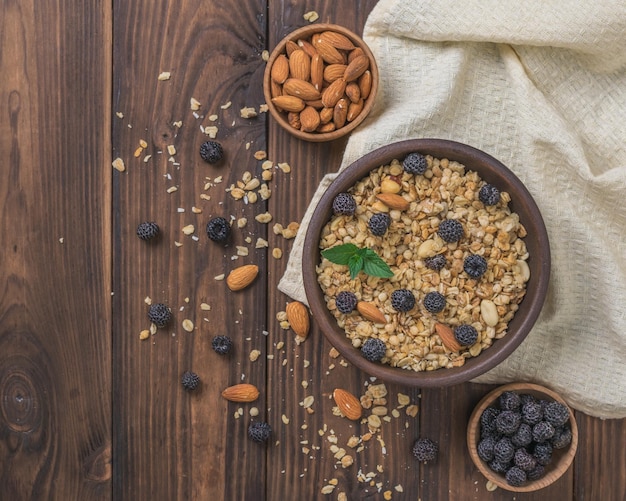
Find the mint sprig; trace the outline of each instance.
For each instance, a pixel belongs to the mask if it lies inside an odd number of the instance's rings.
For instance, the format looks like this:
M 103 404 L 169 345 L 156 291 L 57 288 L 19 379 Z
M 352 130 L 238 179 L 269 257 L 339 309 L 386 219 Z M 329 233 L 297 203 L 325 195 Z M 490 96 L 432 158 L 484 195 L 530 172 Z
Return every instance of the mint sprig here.
M 380 258 L 376 252 L 369 248 L 360 248 L 353 244 L 349 243 L 336 246 L 322 251 L 322 256 L 335 264 L 344 265 L 348 266 L 352 280 L 362 271 L 371 276 L 386 278 L 393 277 L 394 274 L 387 264 Z

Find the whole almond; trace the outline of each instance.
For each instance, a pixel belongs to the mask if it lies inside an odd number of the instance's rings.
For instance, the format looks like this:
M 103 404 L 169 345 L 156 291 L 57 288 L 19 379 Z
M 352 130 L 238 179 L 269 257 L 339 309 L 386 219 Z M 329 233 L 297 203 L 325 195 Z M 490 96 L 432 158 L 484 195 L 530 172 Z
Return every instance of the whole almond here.
M 317 52 L 311 43 L 305 40 L 299 39 L 297 42 L 298 46 L 307 53 L 308 56 L 312 58 Z
M 299 48 L 293 51 L 288 60 L 289 64 L 290 75 L 295 78 L 305 81 L 308 81 L 310 77 L 310 70 L 311 58 L 301 49 Z
M 326 108 L 324 107 L 319 111 L 321 124 L 325 124 L 333 120 L 334 110 L 333 108 Z
M 391 193 L 379 193 L 375 197 L 386 205 L 391 209 L 399 210 L 403 211 L 408 209 L 410 205 L 409 201 L 408 201 L 401 196 L 397 194 Z
M 332 132 L 336 129 L 335 125 L 332 121 L 324 124 L 321 124 L 316 131 L 316 132 L 323 133 L 327 133 Z
M 334 108 L 333 115 L 333 121 L 336 128 L 340 128 L 344 126 L 346 122 L 347 118 L 348 106 L 348 100 L 345 98 L 341 98 L 337 103 Z
M 305 101 L 305 106 L 310 106 L 316 109 L 317 110 L 321 110 L 324 106 L 322 102 L 320 97 L 320 99 L 313 100 L 309 100 Z
M 365 55 L 365 54 L 362 48 L 358 47 L 357 47 L 348 53 L 348 63 L 352 62 L 355 58 L 360 56 Z
M 320 116 L 314 107 L 310 106 L 306 106 L 300 113 L 301 130 L 305 132 L 311 132 L 315 131 L 321 122 Z
M 300 115 L 298 112 L 289 112 L 287 116 L 287 119 L 290 126 L 296 129 L 300 129 L 301 128 Z
M 254 402 L 259 396 L 259 391 L 256 386 L 246 383 L 241 383 L 226 388 L 221 392 L 222 397 L 232 402 Z
M 369 95 L 371 91 L 372 79 L 371 72 L 368 70 L 363 73 L 363 75 L 359 78 L 358 83 L 361 95 L 361 98 L 366 99 Z
M 363 108 L 364 103 L 362 99 L 357 103 L 353 103 L 351 102 L 348 109 L 347 120 L 351 121 L 358 117 L 361 112 Z
M 388 323 L 385 316 L 375 304 L 362 301 L 357 302 L 357 311 L 365 318 L 375 323 L 384 324 Z
M 287 58 L 284 54 L 280 54 L 275 60 L 270 71 L 271 79 L 275 82 L 279 84 L 283 84 L 287 79 L 289 75 L 289 63 Z
M 283 92 L 282 91 L 282 85 L 278 83 L 271 79 L 270 80 L 270 89 L 272 98 L 280 96 L 282 96 Z
M 328 42 L 319 37 L 313 45 L 324 61 L 328 64 L 345 64 L 345 60 L 343 55 L 334 47 Z
M 258 274 L 259 266 L 250 264 L 241 266 L 232 270 L 226 279 L 227 286 L 233 291 L 239 291 L 249 286 L 254 280 Z
M 308 310 L 304 304 L 298 301 L 292 301 L 286 305 L 286 311 L 287 319 L 290 324 L 292 329 L 298 337 L 304 339 L 308 336 L 310 325 Z
M 311 59 L 311 81 L 312 85 L 317 89 L 315 90 L 321 91 L 323 85 L 324 73 L 324 62 L 320 55 L 317 52 Z
M 362 55 L 354 58 L 348 65 L 343 76 L 344 80 L 347 82 L 351 82 L 357 80 L 369 67 L 369 60 L 366 55 Z
M 286 42 L 286 52 L 288 57 L 290 57 L 293 52 L 300 49 L 299 45 L 295 42 L 291 40 L 290 40 Z
M 323 75 L 324 80 L 330 83 L 344 76 L 347 66 L 343 64 L 329 64 L 324 68 Z
M 351 40 L 346 36 L 340 33 L 332 31 L 325 31 L 320 34 L 320 38 L 325 41 L 329 43 L 333 46 L 338 49 L 345 50 L 353 50 L 355 47 Z
M 344 94 L 346 85 L 345 81 L 341 79 L 338 79 L 333 82 L 323 91 L 322 96 L 322 102 L 325 107 L 334 107 Z
M 355 421 L 361 418 L 363 410 L 359 400 L 353 395 L 347 391 L 342 389 L 335 389 L 333 392 L 333 398 L 337 406 L 344 416 L 349 419 Z
M 305 106 L 304 101 L 298 97 L 294 96 L 288 96 L 284 95 L 282 96 L 277 96 L 271 100 L 273 104 L 282 109 L 289 112 L 299 112 L 303 110 Z
M 360 89 L 358 83 L 354 82 L 349 82 L 346 87 L 346 94 L 351 102 L 355 103 L 359 102 L 361 98 L 361 94 Z
M 452 328 L 444 324 L 440 323 L 435 323 L 435 330 L 441 339 L 444 346 L 448 349 L 453 352 L 457 352 L 461 350 L 461 347 L 455 337 Z
M 309 82 L 296 78 L 288 78 L 283 85 L 283 93 L 289 95 L 298 97 L 305 101 L 319 99 L 321 96 L 320 92 Z

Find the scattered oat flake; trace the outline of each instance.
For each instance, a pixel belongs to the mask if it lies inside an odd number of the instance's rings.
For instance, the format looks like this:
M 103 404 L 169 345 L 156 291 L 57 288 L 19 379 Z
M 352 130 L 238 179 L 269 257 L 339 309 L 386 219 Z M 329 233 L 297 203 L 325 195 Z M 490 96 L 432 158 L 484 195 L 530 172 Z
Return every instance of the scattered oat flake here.
M 325 494 L 324 495 L 330 494 L 334 491 L 335 487 L 334 485 L 328 484 L 330 485 L 325 485 L 321 490 L 321 494 Z
M 183 122 L 181 121 L 177 121 L 173 122 L 173 125 L 178 128 L 181 128 L 183 124 Z
M 190 109 L 193 111 L 199 110 L 201 106 L 201 103 L 193 97 L 191 97 L 190 102 Z
M 392 499 L 392 491 L 390 490 L 388 490 L 384 492 L 383 495 L 384 500 L 389 501 Z
M 266 224 L 270 222 L 272 219 L 272 215 L 268 212 L 264 212 L 266 213 L 259 214 L 255 216 L 255 220 L 260 223 Z
M 498 487 L 495 483 L 490 480 L 486 482 L 486 490 L 490 492 L 491 492 L 495 491 Z
M 143 162 L 146 163 L 151 159 L 152 155 L 150 154 L 146 155 L 143 159 Z
M 194 324 L 191 320 L 187 319 L 184 319 L 182 323 L 182 326 L 185 331 L 189 332 L 193 332 L 194 328 Z
M 175 192 L 179 189 L 175 186 L 173 186 L 169 188 L 165 191 L 170 194 Z
M 256 349 L 250 352 L 249 357 L 250 361 L 254 362 L 255 361 L 258 359 L 261 354 L 262 353 L 258 350 Z
M 174 243 L 176 247 L 182 247 L 183 245 L 183 243 L 176 241 Z
M 402 485 L 400 484 L 397 485 L 393 488 L 398 492 L 404 492 L 403 489 Z
M 114 168 L 120 172 L 124 172 L 126 170 L 124 162 L 120 157 L 119 157 L 114 160 L 113 160 L 112 164 L 113 168 Z
M 284 424 L 289 424 L 290 421 L 288 417 L 284 414 L 282 414 L 281 419 Z
M 202 304 L 201 302 L 200 309 L 203 311 L 209 311 L 211 310 L 211 306 L 208 304 L 203 302 Z
M 267 62 L 269 59 L 269 55 L 270 55 L 268 50 L 263 50 L 261 54 L 261 56 L 262 60 Z
M 124 118 L 124 114 L 121 112 L 116 112 L 116 116 L 121 119 Z
M 220 106 L 221 109 L 225 110 L 231 107 L 232 103 L 233 102 L 229 101 L 223 105 Z
M 218 281 L 224 280 L 225 276 L 225 274 L 221 274 L 214 277 L 214 279 Z
M 277 164 L 278 168 L 279 168 L 283 171 L 281 172 L 287 173 L 291 172 L 291 167 L 288 163 L 284 162 L 281 162 Z
M 155 335 L 157 331 L 157 327 L 156 324 L 152 323 L 151 324 L 149 330 L 149 331 L 151 335 Z
M 245 107 L 241 109 L 240 110 L 240 116 L 243 118 L 253 118 L 257 116 L 257 112 L 255 108 L 251 107 Z
M 176 153 L 176 149 L 174 145 L 168 145 L 167 148 L 168 154 L 171 155 L 175 155 Z
M 259 107 L 259 113 L 265 113 L 269 111 L 269 108 L 267 104 L 261 104 Z
M 202 209 L 194 206 L 192 206 L 192 210 L 191 208 L 192 213 L 198 214 L 202 213 Z
M 208 120 L 212 122 L 213 122 L 217 121 L 219 117 L 218 116 L 217 114 L 212 114 L 208 116 Z
M 256 242 L 255 244 L 255 248 L 259 249 L 260 248 L 265 248 L 269 246 L 269 245 L 268 241 L 260 237 L 258 237 Z
M 315 11 L 307 11 L 303 16 L 304 19 L 309 22 L 312 23 L 319 19 L 319 14 Z
M 215 126 L 209 126 L 204 128 L 204 133 L 211 138 L 214 139 L 216 138 L 218 132 L 218 128 Z
M 273 248 L 272 253 L 273 258 L 277 259 L 281 259 L 283 254 L 281 249 L 279 248 Z
M 267 157 L 267 152 L 264 150 L 258 150 L 253 155 L 255 159 L 260 160 L 265 160 Z
M 195 228 L 193 224 L 189 224 L 182 228 L 182 230 L 183 234 L 188 235 L 194 234 Z
M 141 331 L 139 336 L 140 340 L 143 340 L 148 339 L 149 335 L 150 337 L 150 331 L 147 329 L 145 329 Z
M 64 242 L 64 237 L 60 237 L 59 240 L 59 241 L 62 245 Z
M 171 72 L 161 72 L 158 76 L 158 80 L 160 81 L 164 81 L 169 80 L 171 76 Z

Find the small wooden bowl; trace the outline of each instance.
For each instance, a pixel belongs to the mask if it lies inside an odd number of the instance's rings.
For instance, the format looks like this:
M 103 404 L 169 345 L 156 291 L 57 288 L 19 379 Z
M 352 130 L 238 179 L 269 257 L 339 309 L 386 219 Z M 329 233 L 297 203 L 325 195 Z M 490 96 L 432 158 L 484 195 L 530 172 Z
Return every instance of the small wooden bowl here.
M 536 384 L 528 383 L 514 383 L 499 387 L 489 393 L 480 401 L 471 414 L 467 430 L 467 444 L 472 461 L 486 478 L 503 489 L 515 492 L 529 492 L 541 489 L 551 484 L 557 480 L 565 473 L 572 463 L 577 450 L 578 438 L 577 424 L 573 412 L 562 398 L 552 390 Z M 519 393 L 526 393 L 542 399 L 559 402 L 568 407 L 570 418 L 569 422 L 572 434 L 572 440 L 568 448 L 554 450 L 551 461 L 546 467 L 546 473 L 541 479 L 530 481 L 519 487 L 510 486 L 503 475 L 495 472 L 478 456 L 477 447 L 480 436 L 480 417 L 485 409 L 495 404 L 500 396 L 504 391 L 511 391 Z
M 286 130 L 298 138 L 312 142 L 325 142 L 335 140 L 348 134 L 358 126 L 366 117 L 372 109 L 377 92 L 379 74 L 375 59 L 370 49 L 360 37 L 346 28 L 338 25 L 321 23 L 310 25 L 297 29 L 286 36 L 279 42 L 270 55 L 265 70 L 263 82 L 264 97 L 269 110 L 274 119 Z M 291 41 L 296 43 L 300 40 L 309 40 L 312 35 L 327 31 L 335 32 L 345 36 L 357 47 L 361 48 L 369 60 L 369 69 L 372 78 L 371 87 L 368 97 L 364 100 L 362 109 L 358 116 L 341 127 L 330 132 L 306 132 L 291 126 L 288 121 L 286 112 L 279 110 L 272 101 L 271 78 L 272 67 L 279 55 L 286 54 L 287 43 Z

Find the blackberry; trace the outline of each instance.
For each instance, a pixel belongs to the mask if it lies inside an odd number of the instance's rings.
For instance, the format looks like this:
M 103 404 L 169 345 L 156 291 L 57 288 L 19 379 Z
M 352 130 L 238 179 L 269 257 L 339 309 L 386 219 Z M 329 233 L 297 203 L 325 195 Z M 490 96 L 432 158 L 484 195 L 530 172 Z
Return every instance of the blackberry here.
M 495 420 L 495 424 L 497 431 L 505 435 L 511 436 L 517 431 L 520 425 L 521 421 L 521 415 L 513 411 L 505 410 L 498 415 Z
M 569 421 L 569 412 L 567 407 L 559 402 L 553 401 L 547 403 L 544 408 L 544 419 L 555 427 L 563 425 Z
M 535 468 L 527 472 L 527 476 L 528 480 L 537 480 L 541 478 L 545 473 L 545 466 L 541 464 L 536 464 Z
M 368 338 L 362 346 L 361 351 L 362 355 L 370 362 L 378 362 L 385 356 L 386 352 L 386 347 L 385 343 L 381 340 L 377 338 Z
M 508 461 L 504 462 L 495 459 L 489 463 L 489 466 L 492 471 L 503 474 L 509 469 L 509 463 Z
M 531 426 L 523 422 L 519 426 L 516 432 L 511 436 L 511 440 L 513 444 L 517 447 L 524 447 L 528 445 L 532 442 L 532 430 Z
M 150 305 L 148 312 L 148 319 L 158 327 L 162 328 L 166 326 L 169 322 L 172 316 L 171 311 L 165 304 L 159 303 L 154 303 Z
M 423 303 L 426 310 L 432 313 L 439 313 L 444 309 L 446 305 L 446 301 L 445 297 L 440 293 L 435 291 L 431 291 L 424 296 Z
M 346 193 L 340 193 L 334 197 L 332 206 L 334 214 L 337 215 L 353 215 L 356 210 L 356 202 L 350 194 Z
M 521 404 L 523 405 L 529 402 L 536 402 L 537 400 L 533 395 L 525 393 L 521 394 L 520 395 Z
M 495 424 L 495 420 L 497 416 L 500 412 L 500 410 L 494 407 L 489 407 L 484 410 L 480 417 L 481 433 L 481 438 L 484 438 L 490 436 L 498 435 Z
M 337 308 L 340 313 L 347 314 L 352 312 L 356 307 L 358 301 L 357 297 L 353 292 L 347 291 L 342 291 L 337 294 L 335 299 L 335 303 Z
M 480 255 L 473 254 L 468 256 L 464 259 L 463 269 L 470 277 L 474 278 L 478 278 L 486 272 L 487 268 L 487 261 Z
M 521 399 L 519 394 L 515 392 L 511 391 L 505 391 L 500 395 L 499 400 L 499 405 L 502 410 L 516 411 L 520 408 L 521 404 Z
M 221 217 L 215 217 L 210 220 L 207 224 L 206 228 L 206 232 L 209 239 L 213 241 L 222 243 L 227 241 L 229 237 L 231 229 L 229 223 L 225 218 Z
M 494 186 L 490 184 L 484 184 L 479 191 L 479 199 L 485 206 L 496 205 L 500 200 L 500 193 L 499 189 Z
M 181 380 L 182 384 L 185 390 L 191 391 L 195 390 L 198 386 L 200 382 L 198 375 L 193 372 L 187 371 L 183 373 Z
M 256 442 L 262 443 L 267 441 L 270 439 L 272 432 L 271 426 L 266 422 L 257 421 L 250 424 L 248 428 L 248 434 L 249 438 Z
M 438 452 L 438 445 L 430 439 L 426 438 L 421 438 L 416 440 L 413 447 L 412 452 L 414 456 L 417 460 L 421 462 L 432 461 L 436 459 Z
M 475 328 L 468 324 L 464 324 L 457 326 L 454 330 L 454 335 L 456 339 L 461 345 L 468 346 L 472 345 L 476 342 L 478 338 L 478 334 Z
M 555 430 L 552 424 L 546 421 L 541 421 L 532 427 L 532 432 L 534 441 L 539 443 L 544 442 L 552 438 L 554 434 Z
M 452 219 L 446 219 L 441 222 L 437 231 L 439 235 L 445 242 L 450 243 L 456 242 L 462 238 L 464 234 L 463 226 L 459 221 Z
M 227 336 L 223 335 L 218 335 L 213 338 L 212 343 L 212 347 L 215 352 L 221 355 L 227 355 L 231 349 L 233 344 L 231 338 Z
M 527 475 L 525 471 L 520 468 L 516 466 L 513 466 L 507 470 L 505 474 L 505 478 L 508 484 L 515 487 L 519 487 L 525 483 L 527 479 Z
M 420 175 L 424 174 L 428 167 L 426 158 L 418 152 L 414 152 L 407 155 L 403 161 L 403 164 L 402 164 L 404 171 L 413 174 Z
M 369 219 L 368 226 L 372 234 L 376 236 L 382 236 L 386 233 L 389 226 L 391 222 L 390 216 L 385 213 L 376 213 Z
M 223 157 L 223 149 L 220 143 L 216 141 L 205 141 L 200 147 L 200 155 L 203 160 L 211 164 L 215 164 L 220 161 Z
M 415 305 L 415 298 L 413 294 L 410 290 L 406 289 L 399 289 L 392 292 L 391 297 L 391 304 L 393 308 L 397 311 L 404 312 L 410 311 Z
M 494 455 L 496 460 L 502 463 L 506 463 L 510 462 L 513 458 L 515 452 L 515 448 L 511 441 L 508 437 L 504 437 L 498 440 L 494 446 Z
M 424 263 L 426 267 L 435 271 L 439 271 L 447 264 L 447 260 L 444 254 L 437 254 L 437 255 L 430 257 L 424 259 Z
M 541 403 L 534 399 L 526 402 L 522 404 L 521 410 L 522 416 L 522 421 L 532 426 L 540 422 L 543 418 L 543 407 Z
M 515 452 L 513 460 L 514 464 L 521 469 L 526 472 L 533 470 L 536 466 L 537 463 L 535 458 L 524 448 L 518 448 Z
M 479 441 L 477 448 L 477 453 L 480 458 L 481 459 L 486 462 L 490 462 L 495 458 L 494 447 L 497 441 L 493 436 L 489 436 Z
M 551 460 L 553 448 L 549 442 L 544 442 L 535 444 L 532 453 L 533 456 L 539 464 L 544 465 L 544 466 L 549 464 Z
M 136 229 L 136 233 L 139 238 L 145 241 L 151 240 L 157 237 L 160 231 L 159 227 L 156 223 L 152 222 L 141 222 Z
M 557 429 L 550 442 L 554 450 L 555 449 L 562 449 L 566 447 L 571 443 L 572 439 L 572 433 L 570 427 L 566 426 Z

